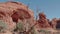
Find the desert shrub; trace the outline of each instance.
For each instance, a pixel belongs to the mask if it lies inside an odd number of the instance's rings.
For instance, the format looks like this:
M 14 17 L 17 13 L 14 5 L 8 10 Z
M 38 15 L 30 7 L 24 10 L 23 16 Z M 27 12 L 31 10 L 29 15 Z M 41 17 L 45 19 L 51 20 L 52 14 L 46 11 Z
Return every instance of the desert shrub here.
M 7 29 L 7 24 L 5 23 L 1 20 L 0 21 L 0 32 L 2 32 Z
M 18 30 L 21 32 L 23 32 L 25 29 L 23 23 L 17 23 L 17 25 L 16 25 Z
M 31 34 L 37 34 L 37 33 L 34 27 L 33 28 L 31 31 Z
M 42 29 L 38 31 L 41 33 L 47 34 L 51 34 L 51 31 L 44 29 L 46 30 Z

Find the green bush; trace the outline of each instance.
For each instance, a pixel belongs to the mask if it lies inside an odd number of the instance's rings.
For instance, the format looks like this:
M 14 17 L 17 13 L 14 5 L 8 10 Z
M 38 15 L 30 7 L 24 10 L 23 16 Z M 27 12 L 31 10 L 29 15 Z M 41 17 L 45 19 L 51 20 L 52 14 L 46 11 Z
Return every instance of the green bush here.
M 7 29 L 7 24 L 5 23 L 1 20 L 0 21 L 0 32 L 2 32 Z
M 17 29 L 21 32 L 23 32 L 25 29 L 23 23 L 17 23 Z
M 36 33 L 34 26 L 32 30 L 31 29 L 31 34 L 37 34 L 37 31 Z

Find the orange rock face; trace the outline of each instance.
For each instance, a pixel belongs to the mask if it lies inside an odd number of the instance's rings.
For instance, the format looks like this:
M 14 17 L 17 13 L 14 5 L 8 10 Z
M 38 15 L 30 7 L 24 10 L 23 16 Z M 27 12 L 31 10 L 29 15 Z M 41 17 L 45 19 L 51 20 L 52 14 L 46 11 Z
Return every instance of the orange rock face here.
M 40 13 L 39 15 L 39 19 L 38 22 L 41 28 L 46 28 L 50 27 L 50 26 L 47 19 L 45 14 L 44 13 Z
M 2 20 L 7 23 L 9 27 L 7 28 L 9 29 L 13 29 L 17 22 L 20 20 L 25 22 L 24 19 L 30 19 L 34 19 L 34 14 L 32 10 L 28 8 L 27 7 L 27 6 L 21 3 L 17 2 L 7 2 L 3 3 L 0 3 L 0 20 Z M 31 21 L 32 21 L 33 20 L 31 20 Z
M 51 25 L 53 29 L 60 29 L 60 19 L 54 18 L 53 18 L 51 22 Z

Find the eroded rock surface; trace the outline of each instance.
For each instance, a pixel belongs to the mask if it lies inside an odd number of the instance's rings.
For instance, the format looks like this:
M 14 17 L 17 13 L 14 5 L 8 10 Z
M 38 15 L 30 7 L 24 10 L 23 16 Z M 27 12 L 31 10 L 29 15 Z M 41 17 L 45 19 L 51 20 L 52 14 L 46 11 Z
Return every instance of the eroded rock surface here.
M 60 29 L 60 19 L 54 18 L 51 20 L 51 25 L 53 29 Z
M 23 19 L 31 19 L 31 22 L 33 18 L 34 20 L 34 14 L 32 10 L 28 8 L 27 7 L 27 6 L 21 3 L 17 2 L 3 2 L 5 3 L 0 3 L 0 20 L 2 20 L 7 23 L 9 27 L 8 28 L 9 30 L 14 28 L 16 26 L 16 22 L 17 24 L 19 20 L 25 22 L 25 20 Z M 27 23 L 25 23 L 25 24 L 26 24 Z
M 38 22 L 41 28 L 46 28 L 50 27 L 50 26 L 47 19 L 45 14 L 42 12 L 43 13 L 39 13 L 39 18 Z

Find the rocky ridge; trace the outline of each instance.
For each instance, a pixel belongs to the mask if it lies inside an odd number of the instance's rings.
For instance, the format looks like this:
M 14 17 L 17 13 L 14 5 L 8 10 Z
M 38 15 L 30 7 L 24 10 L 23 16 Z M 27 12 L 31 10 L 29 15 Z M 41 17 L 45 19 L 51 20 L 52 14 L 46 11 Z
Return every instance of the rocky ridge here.
M 18 22 L 22 22 L 23 23 L 25 28 L 26 28 L 26 31 L 30 32 L 29 29 L 33 26 L 37 32 L 39 30 L 42 28 L 48 28 L 55 29 L 60 28 L 58 24 L 57 26 L 58 22 L 60 25 L 59 21 L 60 23 L 60 19 L 55 18 L 50 21 L 51 20 L 47 19 L 45 14 L 43 13 L 39 13 L 39 19 L 37 20 L 34 19 L 34 13 L 31 9 L 27 8 L 29 7 L 19 2 L 3 2 L 5 3 L 0 3 L 0 20 L 2 20 L 8 25 L 7 29 L 10 31 L 13 31 L 16 26 L 16 25 Z

